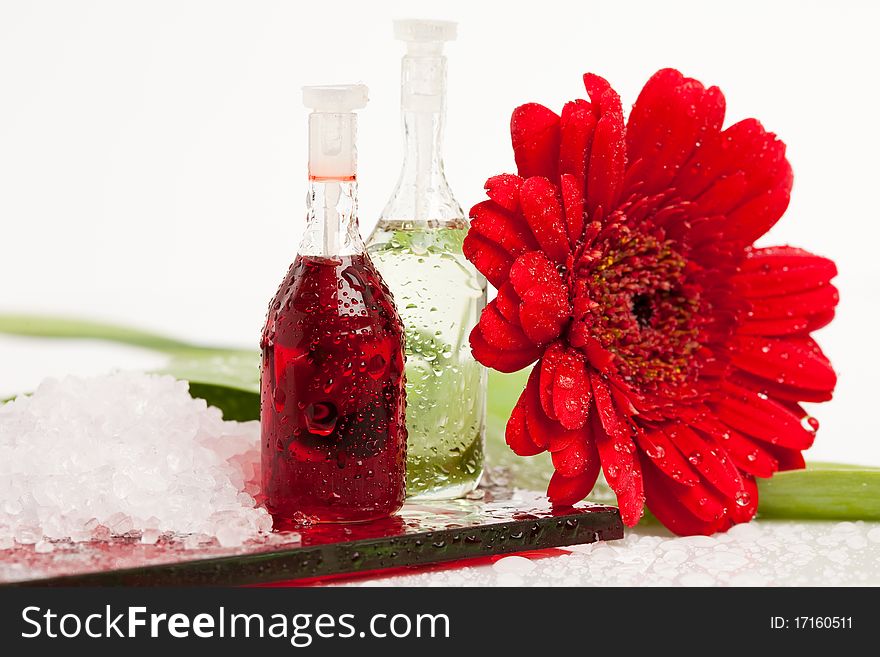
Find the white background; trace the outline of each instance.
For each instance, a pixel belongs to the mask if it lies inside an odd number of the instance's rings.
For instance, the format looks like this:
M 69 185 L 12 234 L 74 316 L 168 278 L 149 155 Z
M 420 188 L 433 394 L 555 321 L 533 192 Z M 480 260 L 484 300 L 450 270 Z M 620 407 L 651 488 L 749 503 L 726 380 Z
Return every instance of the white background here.
M 765 242 L 792 243 L 835 258 L 839 265 L 841 297 L 838 319 L 818 337 L 841 374 L 836 400 L 814 411 L 823 423 L 812 459 L 880 464 L 880 442 L 876 428 L 880 259 L 877 203 L 878 169 L 878 2 L 827 2 L 441 2 L 172 2 L 0 1 L 0 310 L 61 313 L 128 323 L 195 340 L 255 347 L 266 305 L 294 255 L 302 227 L 306 147 L 306 110 L 301 106 L 299 86 L 310 83 L 365 81 L 373 99 L 360 118 L 361 222 L 367 234 L 395 181 L 399 169 L 398 76 L 402 46 L 391 38 L 391 18 L 415 16 L 460 20 L 460 40 L 448 47 L 450 80 L 446 159 L 449 178 L 463 206 L 480 201 L 485 177 L 514 167 L 506 124 L 514 105 L 536 100 L 558 110 L 567 99 L 584 96 L 580 75 L 589 70 L 607 77 L 630 107 L 647 77 L 665 65 L 722 88 L 728 99 L 728 123 L 753 115 L 786 140 L 796 177 L 792 206 Z M 0 394 L 28 388 L 47 374 L 98 372 L 112 366 L 148 366 L 153 359 L 135 351 L 0 338 Z

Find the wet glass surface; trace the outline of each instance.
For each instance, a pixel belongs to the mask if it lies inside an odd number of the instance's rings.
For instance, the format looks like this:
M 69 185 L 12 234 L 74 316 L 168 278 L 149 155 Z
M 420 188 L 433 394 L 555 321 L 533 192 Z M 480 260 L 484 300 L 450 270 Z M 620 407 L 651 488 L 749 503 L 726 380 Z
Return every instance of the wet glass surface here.
M 529 491 L 503 489 L 492 485 L 476 490 L 469 499 L 405 504 L 397 515 L 377 521 L 355 524 L 289 525 L 234 548 L 221 547 L 213 537 L 194 535 L 185 536 L 161 535 L 155 544 L 145 544 L 138 533 L 83 543 L 51 542 L 51 551 L 30 544 L 0 553 L 0 583 L 69 584 L 129 584 L 152 585 L 191 584 L 247 584 L 323 577 L 437 563 L 507 553 L 621 538 L 624 531 L 616 508 L 586 502 L 565 510 L 552 510 L 543 495 Z

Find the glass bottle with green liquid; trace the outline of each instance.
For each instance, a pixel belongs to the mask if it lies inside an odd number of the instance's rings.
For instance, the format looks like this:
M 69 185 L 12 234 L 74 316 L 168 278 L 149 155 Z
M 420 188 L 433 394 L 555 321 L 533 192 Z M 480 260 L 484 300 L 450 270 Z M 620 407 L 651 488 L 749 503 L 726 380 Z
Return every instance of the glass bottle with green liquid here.
M 367 244 L 370 256 L 391 289 L 405 327 L 408 448 L 407 459 L 407 495 L 421 499 L 446 499 L 464 496 L 478 486 L 483 467 L 487 373 L 471 354 L 468 337 L 486 304 L 486 280 L 462 254 L 462 244 L 470 224 L 445 179 L 442 145 L 446 90 L 446 59 L 443 53 L 444 43 L 456 37 L 456 23 L 441 21 L 407 20 L 394 22 L 395 38 L 405 41 L 408 49 L 402 60 L 401 103 L 405 153 L 401 176 Z

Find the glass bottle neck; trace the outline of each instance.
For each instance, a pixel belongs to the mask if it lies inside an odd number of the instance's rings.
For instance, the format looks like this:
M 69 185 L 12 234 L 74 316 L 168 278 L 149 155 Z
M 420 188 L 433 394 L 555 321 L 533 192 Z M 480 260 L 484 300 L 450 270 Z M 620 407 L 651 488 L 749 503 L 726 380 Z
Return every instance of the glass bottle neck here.
M 325 257 L 362 254 L 366 251 L 359 229 L 357 215 L 357 184 L 355 180 L 330 180 L 310 179 L 307 197 L 307 220 L 305 232 L 299 250 L 300 255 L 320 256 Z
M 445 176 L 442 149 L 445 118 L 445 57 L 416 57 L 408 56 L 403 58 L 401 91 L 402 101 L 402 122 L 404 141 L 404 160 L 398 183 L 381 216 L 381 221 L 416 225 L 439 226 L 464 221 L 464 213 L 454 197 Z

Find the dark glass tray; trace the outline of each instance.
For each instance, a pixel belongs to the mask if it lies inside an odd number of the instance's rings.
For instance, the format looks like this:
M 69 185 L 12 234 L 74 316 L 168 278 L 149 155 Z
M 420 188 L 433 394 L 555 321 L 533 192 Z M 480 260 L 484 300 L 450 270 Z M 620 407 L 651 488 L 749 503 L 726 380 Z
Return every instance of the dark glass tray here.
M 138 534 L 85 543 L 56 542 L 51 553 L 38 553 L 34 546 L 21 546 L 13 550 L 0 552 L 0 585 L 72 586 L 79 585 L 237 585 L 314 580 L 405 567 L 422 566 L 452 561 L 621 538 L 624 530 L 616 508 L 586 502 L 565 510 L 552 510 L 543 495 L 530 492 L 480 489 L 474 499 L 406 504 L 398 515 L 384 520 L 361 524 L 313 525 L 275 534 L 236 548 L 223 548 L 212 539 L 199 544 L 196 537 L 163 536 L 156 545 L 142 544 Z

